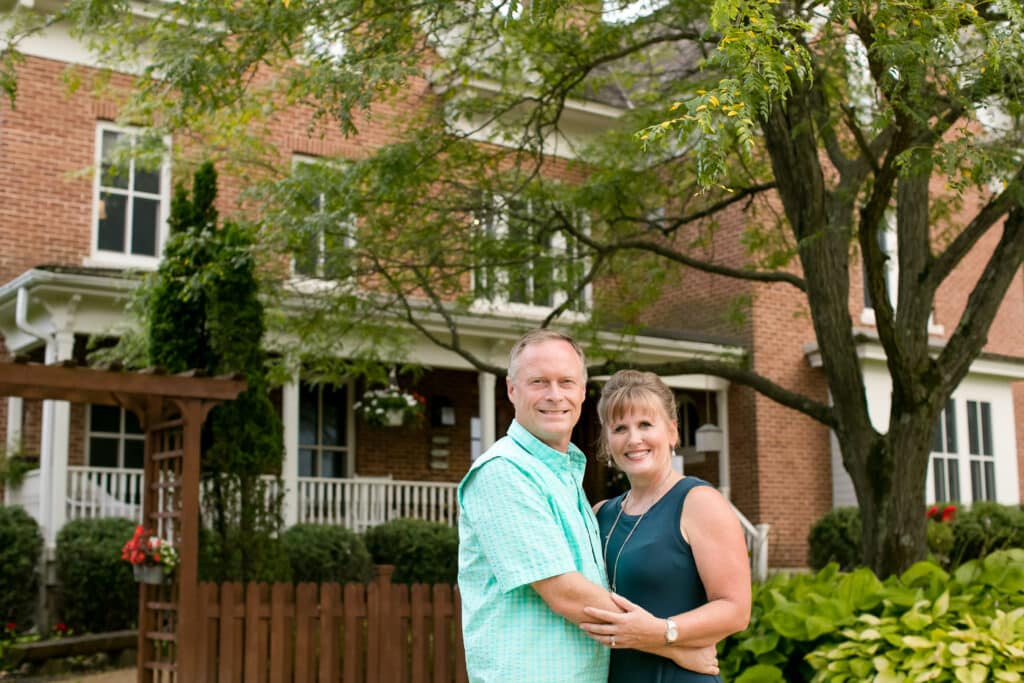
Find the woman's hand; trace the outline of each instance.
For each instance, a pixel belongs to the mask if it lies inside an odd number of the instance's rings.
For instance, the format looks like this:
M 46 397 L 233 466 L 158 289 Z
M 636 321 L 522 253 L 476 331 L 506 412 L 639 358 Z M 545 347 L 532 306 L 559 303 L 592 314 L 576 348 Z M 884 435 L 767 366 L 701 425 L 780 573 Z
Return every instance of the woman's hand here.
M 657 653 L 669 658 L 680 667 L 700 674 L 715 675 L 719 674 L 716 646 L 711 645 L 698 648 L 664 646 L 664 650 Z
M 624 612 L 614 612 L 592 607 L 584 607 L 584 613 L 593 618 L 594 622 L 579 623 L 580 627 L 592 638 L 612 648 L 623 648 L 649 651 L 660 646 L 664 646 L 665 620 L 657 618 L 641 607 L 613 592 L 610 599 Z

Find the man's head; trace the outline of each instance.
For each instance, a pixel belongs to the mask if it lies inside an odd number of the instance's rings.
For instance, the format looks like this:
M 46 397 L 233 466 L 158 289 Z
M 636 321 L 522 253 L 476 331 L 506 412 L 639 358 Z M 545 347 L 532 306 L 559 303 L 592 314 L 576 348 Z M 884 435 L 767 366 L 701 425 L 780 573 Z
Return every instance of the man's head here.
M 583 351 L 571 337 L 551 330 L 539 329 L 527 333 L 514 345 L 510 353 L 507 383 L 508 396 L 515 408 L 515 417 L 518 423 L 546 444 L 562 452 L 567 451 L 573 428 L 578 420 L 585 395 L 586 371 Z

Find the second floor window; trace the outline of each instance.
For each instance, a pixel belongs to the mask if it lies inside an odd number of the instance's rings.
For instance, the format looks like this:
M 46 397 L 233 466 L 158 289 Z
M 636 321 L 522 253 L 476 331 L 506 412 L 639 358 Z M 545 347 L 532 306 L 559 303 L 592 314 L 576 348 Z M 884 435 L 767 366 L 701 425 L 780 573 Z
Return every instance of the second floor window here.
M 327 218 L 330 208 L 326 193 L 313 190 L 309 195 L 310 219 L 293 254 L 293 273 L 298 277 L 332 280 L 348 277 L 351 273 L 351 252 L 355 245 L 356 217 L 349 215 L 336 221 Z M 295 156 L 293 164 L 293 172 L 307 177 L 307 182 L 319 181 L 318 166 L 324 162 L 311 157 Z
M 489 264 L 477 268 L 474 272 L 474 294 L 478 300 L 513 307 L 527 307 L 543 310 L 559 306 L 571 296 L 575 298 L 569 310 L 583 312 L 589 308 L 590 286 L 576 293 L 587 271 L 581 244 L 570 235 L 547 226 L 544 221 L 534 219 L 536 215 L 530 203 L 516 200 L 510 201 L 500 199 L 493 202 L 493 209 L 478 214 L 473 221 L 481 238 L 504 242 L 506 247 L 495 252 L 506 255 L 493 258 Z
M 933 436 L 931 460 L 934 502 L 960 502 L 960 487 L 958 449 L 955 404 L 954 399 L 949 399 L 944 410 L 940 413 Z
M 967 408 L 968 443 L 972 497 L 972 501 L 996 501 L 995 480 L 995 461 L 993 449 L 993 440 L 991 410 L 991 404 L 987 402 L 970 400 L 966 402 Z
M 94 252 L 99 256 L 113 258 L 117 260 L 155 260 L 159 257 L 164 239 L 169 190 L 168 174 L 164 165 L 154 169 L 137 160 L 131 153 L 136 144 L 138 132 L 116 128 L 103 124 L 98 129 L 96 187 L 96 214 Z

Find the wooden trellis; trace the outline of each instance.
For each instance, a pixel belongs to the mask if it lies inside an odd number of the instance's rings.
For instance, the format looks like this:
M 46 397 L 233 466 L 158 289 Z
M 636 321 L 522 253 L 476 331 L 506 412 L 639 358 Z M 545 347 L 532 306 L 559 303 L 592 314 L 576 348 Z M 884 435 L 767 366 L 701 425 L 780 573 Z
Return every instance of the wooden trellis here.
M 117 372 L 65 365 L 0 362 L 0 396 L 120 406 L 135 413 L 146 433 L 143 524 L 162 537 L 172 540 L 180 552 L 180 565 L 168 583 L 159 585 L 140 584 L 138 670 L 138 683 L 184 683 L 196 680 L 199 666 L 194 649 L 177 647 L 186 633 L 194 633 L 199 628 L 198 579 L 198 555 L 201 430 L 208 413 L 217 403 L 236 398 L 246 387 L 246 382 L 233 378 L 204 378 L 193 374 L 163 375 L 153 372 Z

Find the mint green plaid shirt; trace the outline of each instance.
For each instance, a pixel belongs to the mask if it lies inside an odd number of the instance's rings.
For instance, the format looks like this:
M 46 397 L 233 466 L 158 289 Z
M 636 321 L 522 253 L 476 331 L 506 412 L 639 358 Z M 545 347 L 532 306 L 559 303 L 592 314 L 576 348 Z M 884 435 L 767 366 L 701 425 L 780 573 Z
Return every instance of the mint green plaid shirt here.
M 572 444 L 566 455 L 551 448 L 513 421 L 506 435 L 476 461 L 460 485 L 458 493 L 460 509 L 459 584 L 462 602 L 463 634 L 470 683 L 607 683 L 609 651 L 588 637 L 576 625 L 553 612 L 531 586 L 531 582 L 575 571 L 594 583 L 607 587 L 604 565 L 601 559 L 598 526 L 581 486 L 586 456 Z

